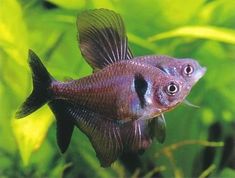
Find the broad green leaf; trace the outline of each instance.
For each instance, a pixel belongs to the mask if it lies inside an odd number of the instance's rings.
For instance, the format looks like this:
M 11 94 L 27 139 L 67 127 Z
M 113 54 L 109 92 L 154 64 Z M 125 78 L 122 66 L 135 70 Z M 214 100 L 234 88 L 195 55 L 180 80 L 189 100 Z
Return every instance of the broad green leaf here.
M 21 7 L 19 3 L 15 0 L 3 0 L 2 2 L 1 0 L 0 11 L 0 39 L 2 46 L 4 46 L 3 50 L 13 59 L 20 65 L 25 67 L 26 65 L 24 61 L 22 59 L 25 55 L 26 50 L 27 51 L 28 47 L 27 30 L 23 19 L 23 15 Z M 9 11 L 13 12 L 15 13 L 9 13 L 11 12 Z
M 23 67 L 20 65 L 14 60 L 7 55 L 3 55 L 5 61 L 3 61 L 4 66 L 1 71 L 3 75 L 2 78 L 2 79 L 11 89 L 14 93 L 14 94 L 18 96 L 18 98 L 23 98 L 23 97 L 25 94 L 25 90 L 22 90 L 22 88 L 28 89 L 29 85 L 28 81 L 32 81 L 30 80 L 28 80 L 30 75 L 31 75 L 28 67 L 26 71 L 26 65 L 27 57 L 25 54 L 24 58 L 22 55 L 22 63 L 25 63 L 25 67 Z M 1 53 L 0 55 L 1 57 Z
M 21 99 L 23 94 L 24 96 L 27 83 L 26 77 L 27 79 L 26 71 L 28 71 L 27 56 L 27 52 L 29 47 L 28 40 L 28 33 L 25 22 L 23 16 L 22 8 L 19 3 L 15 0 L 11 0 L 7 1 L 1 1 L 0 12 L 0 37 L 2 50 L 8 55 L 4 59 L 4 67 L 1 72 L 4 74 L 3 78 L 7 84 L 7 85 L 11 87 L 15 94 Z M 42 110 L 36 115 L 33 114 L 25 119 L 19 120 L 12 120 L 12 128 L 24 165 L 27 165 L 31 154 L 34 150 L 40 147 L 44 139 L 50 125 L 52 121 L 50 112 L 47 110 Z M 9 9 L 10 10 L 15 13 L 10 13 Z M 28 82 L 28 86 L 32 84 Z M 5 110 L 2 112 L 10 112 Z M 35 115 L 38 119 L 35 119 Z
M 13 37 L 7 28 L 6 24 L 5 24 L 1 22 L 0 23 L 0 35 L 1 33 L 0 38 L 1 43 L 0 45 L 3 46 L 5 45 L 3 44 L 5 44 L 10 47 L 10 46 L 14 46 L 13 45 L 14 40 Z
M 224 28 L 209 26 L 185 26 L 166 32 L 165 32 L 149 37 L 148 40 L 152 42 L 155 41 L 171 38 L 178 37 L 188 37 L 193 38 L 204 39 L 213 40 L 226 43 L 235 44 L 235 30 Z
M 12 119 L 12 127 L 16 140 L 24 165 L 26 166 L 28 165 L 31 154 L 40 147 L 43 141 L 44 140 L 48 130 L 53 121 L 51 113 L 47 107 L 43 107 L 34 113 L 22 119 Z

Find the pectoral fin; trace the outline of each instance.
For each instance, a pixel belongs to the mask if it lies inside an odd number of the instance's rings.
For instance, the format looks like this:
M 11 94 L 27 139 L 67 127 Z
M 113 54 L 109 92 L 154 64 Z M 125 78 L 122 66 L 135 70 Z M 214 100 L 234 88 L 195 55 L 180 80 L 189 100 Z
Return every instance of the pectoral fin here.
M 124 124 L 123 125 L 121 129 L 122 135 L 123 135 L 123 139 L 125 143 L 125 151 L 130 152 L 128 151 L 136 152 L 140 152 L 144 151 L 149 147 L 152 142 L 152 140 L 149 134 L 149 132 L 148 121 L 144 120 L 137 120 L 129 122 L 128 122 Z
M 191 102 L 186 99 L 182 102 L 185 104 L 185 105 L 196 108 L 200 108 L 200 106 L 195 105 L 191 103 Z
M 152 119 L 149 124 L 150 130 L 152 137 L 155 137 L 160 143 L 164 143 L 166 136 L 166 124 L 165 119 L 163 114 L 161 114 L 161 115 L 157 117 Z
M 111 10 L 103 9 L 96 9 L 94 10 L 90 10 L 83 13 L 78 16 L 77 21 L 78 35 L 81 52 L 84 57 L 89 64 L 93 69 L 98 70 L 104 68 L 104 67 L 120 60 L 127 60 L 133 58 L 133 56 L 128 46 L 128 42 L 126 33 L 124 23 L 120 15 Z

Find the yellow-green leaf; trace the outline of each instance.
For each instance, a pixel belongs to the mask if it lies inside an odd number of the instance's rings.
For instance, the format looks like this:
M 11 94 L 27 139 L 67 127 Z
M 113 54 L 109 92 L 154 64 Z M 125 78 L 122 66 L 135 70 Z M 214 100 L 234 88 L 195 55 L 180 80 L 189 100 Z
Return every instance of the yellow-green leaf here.
M 22 159 L 25 166 L 28 165 L 30 157 L 33 151 L 37 150 L 41 145 L 53 120 L 51 112 L 50 112 L 48 107 L 43 107 L 36 112 L 22 119 L 13 119 L 12 122 L 13 133 L 14 133 L 16 140 Z
M 19 3 L 15 0 L 2 0 L 0 6 L 0 20 L 1 18 L 0 25 L 0 41 L 2 41 L 0 45 L 4 47 L 3 50 L 16 62 L 22 66 L 26 65 L 24 60 L 22 60 L 28 48 L 27 31 L 26 26 L 24 22 L 23 16 L 22 9 Z M 15 13 L 10 13 L 13 12 Z
M 233 44 L 235 44 L 235 30 L 232 30 L 227 28 L 223 28 L 211 26 L 185 26 L 170 31 L 157 34 L 148 38 L 148 40 L 152 42 L 155 41 L 171 38 L 176 37 L 187 37 L 212 40 L 228 43 Z
M 96 1 L 98 0 L 93 0 L 92 2 L 95 8 L 105 8 L 115 10 L 115 6 L 114 6 L 112 1 L 108 0 L 100 0 Z
M 159 1 L 158 6 L 160 6 L 161 11 L 161 15 L 164 17 L 164 21 L 167 22 L 167 21 L 171 23 L 172 24 L 183 24 L 190 20 L 193 17 L 200 7 L 202 7 L 204 0 L 196 0 L 198 1 L 192 0 L 186 0 L 188 1 L 182 0 L 166 0 L 162 1 Z M 158 17 L 155 18 L 158 19 Z
M 128 38 L 129 42 L 130 42 L 137 45 L 142 47 L 151 51 L 156 52 L 158 51 L 157 46 L 155 44 L 148 41 L 144 39 L 142 39 L 142 38 L 131 33 L 129 33 L 127 34 Z
M 220 177 L 223 178 L 230 178 L 235 176 L 235 170 L 228 168 L 226 168 L 222 170 L 220 174 Z
M 69 1 L 59 0 L 47 0 L 47 1 L 57 5 L 64 8 L 69 9 L 77 9 L 81 8 L 85 6 L 85 0 L 71 0 L 68 2 Z

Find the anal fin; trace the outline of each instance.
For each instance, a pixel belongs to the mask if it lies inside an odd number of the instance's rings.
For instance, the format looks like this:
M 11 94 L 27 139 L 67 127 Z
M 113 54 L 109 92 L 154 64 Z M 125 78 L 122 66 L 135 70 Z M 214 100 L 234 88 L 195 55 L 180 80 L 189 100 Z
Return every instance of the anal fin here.
M 152 142 L 152 139 L 149 126 L 149 121 L 141 120 L 137 120 L 124 123 L 115 122 L 114 120 L 111 120 L 97 113 L 80 106 L 73 104 L 63 100 L 55 100 L 51 102 L 50 101 L 49 105 L 56 117 L 57 123 L 57 141 L 59 146 L 62 153 L 66 150 L 69 144 L 72 134 L 75 125 L 88 137 L 94 149 L 102 167 L 108 167 L 122 154 L 129 151 L 138 153 L 143 151 L 149 147 Z
M 118 157 L 123 151 L 123 144 L 120 133 L 119 124 L 112 120 L 109 120 L 103 116 L 87 109 L 83 107 L 70 103 L 66 101 L 58 100 L 49 103 L 49 105 L 56 117 L 58 122 L 57 125 L 57 138 L 58 144 L 62 152 L 67 149 L 72 133 L 75 124 L 89 139 L 93 147 L 100 162 L 102 167 L 109 167 Z
M 67 149 L 69 145 L 73 131 L 74 127 L 74 125 L 72 121 L 69 117 L 67 113 L 68 111 L 68 106 L 66 102 L 62 100 L 54 100 L 48 104 L 55 116 L 57 121 L 57 143 L 62 153 L 64 153 Z
M 119 156 L 123 151 L 123 143 L 121 137 L 119 125 L 118 123 L 112 120 L 110 120 L 101 115 L 87 109 L 75 106 L 74 108 L 70 108 L 70 113 L 72 113 L 74 120 L 75 118 L 75 123 L 80 129 L 83 133 L 87 135 L 92 144 L 93 147 L 100 162 L 102 167 L 109 167 Z

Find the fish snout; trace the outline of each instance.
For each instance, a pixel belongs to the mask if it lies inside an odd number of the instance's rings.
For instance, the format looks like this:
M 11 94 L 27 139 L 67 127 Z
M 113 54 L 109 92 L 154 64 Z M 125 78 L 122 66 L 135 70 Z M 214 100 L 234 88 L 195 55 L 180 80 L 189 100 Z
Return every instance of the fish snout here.
M 206 67 L 203 67 L 199 68 L 196 72 L 195 79 L 195 83 L 204 76 L 207 70 L 207 68 Z

